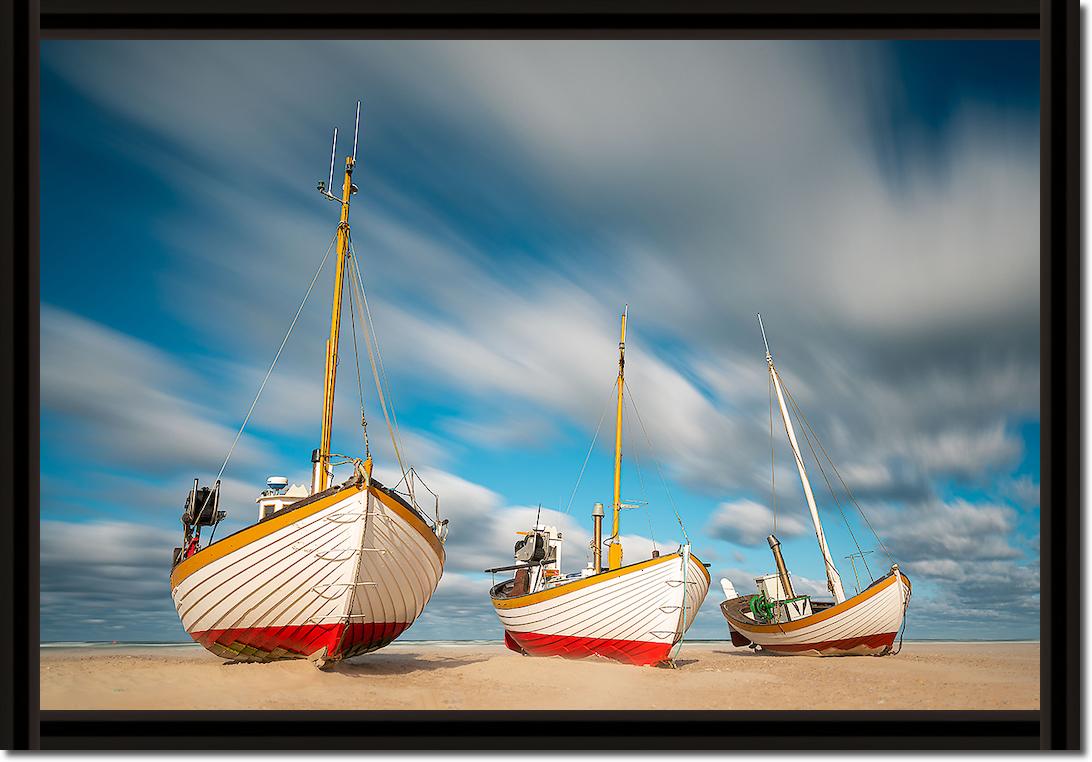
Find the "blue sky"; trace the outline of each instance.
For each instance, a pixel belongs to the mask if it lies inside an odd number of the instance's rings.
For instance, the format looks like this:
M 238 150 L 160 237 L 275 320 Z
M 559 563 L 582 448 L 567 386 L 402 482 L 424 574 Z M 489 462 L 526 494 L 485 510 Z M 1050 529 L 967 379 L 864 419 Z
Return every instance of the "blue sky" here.
M 593 502 L 611 499 L 610 413 L 576 494 L 577 476 L 615 377 L 618 313 L 630 304 L 627 374 L 653 447 L 629 417 L 622 494 L 649 507 L 623 515 L 628 559 L 682 539 L 653 462 L 660 462 L 697 554 L 743 591 L 773 566 L 763 538 L 772 528 L 768 387 L 754 312 L 762 311 L 779 370 L 888 548 L 915 583 L 907 637 L 1037 638 L 1039 630 L 1039 354 L 1038 43 L 997 41 L 863 42 L 47 42 L 43 43 L 41 80 L 42 632 L 43 640 L 182 640 L 166 582 L 182 501 L 193 477 L 213 478 L 336 226 L 336 209 L 313 190 L 328 169 L 330 128 L 351 129 L 355 100 L 365 101 L 352 229 L 409 456 L 437 492 L 451 524 L 445 579 L 409 638 L 500 638 L 481 569 L 510 561 L 512 542 L 538 508 L 567 532 L 570 566 L 582 564 Z M 326 270 L 225 473 L 226 533 L 254 520 L 254 498 L 269 473 L 304 481 L 318 436 L 324 335 L 332 275 Z M 799 588 L 820 594 L 823 572 L 797 477 L 775 421 L 778 534 Z M 339 451 L 361 449 L 355 381 L 343 363 L 333 445 Z M 852 540 L 817 473 L 812 473 L 826 529 L 847 585 Z M 365 405 L 381 474 L 394 472 L 375 395 L 365 388 Z M 691 633 L 706 638 L 725 636 L 715 585 Z M 857 518 L 849 523 L 876 570 L 887 559 Z

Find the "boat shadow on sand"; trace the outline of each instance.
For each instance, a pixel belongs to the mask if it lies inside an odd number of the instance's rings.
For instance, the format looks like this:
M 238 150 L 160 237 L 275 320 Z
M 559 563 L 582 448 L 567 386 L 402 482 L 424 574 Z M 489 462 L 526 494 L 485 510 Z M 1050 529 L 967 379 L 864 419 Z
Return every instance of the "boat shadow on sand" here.
M 489 658 L 482 656 L 465 656 L 423 657 L 410 654 L 385 655 L 377 654 L 367 654 L 333 664 L 321 670 L 325 673 L 342 675 L 350 677 L 366 677 L 402 675 L 414 673 L 450 669 L 485 661 Z M 296 663 L 315 669 L 303 659 L 286 662 L 271 662 L 267 664 L 288 663 Z M 242 662 L 224 661 L 223 666 L 243 666 Z
M 394 675 L 450 669 L 489 660 L 487 656 L 450 656 L 426 658 L 409 654 L 389 655 L 367 655 L 340 662 L 332 667 L 330 671 L 353 677 L 367 677 L 379 675 Z
M 712 654 L 718 654 L 736 657 L 755 658 L 769 658 L 777 655 L 775 654 L 766 653 L 746 648 L 740 648 L 732 650 L 712 650 Z

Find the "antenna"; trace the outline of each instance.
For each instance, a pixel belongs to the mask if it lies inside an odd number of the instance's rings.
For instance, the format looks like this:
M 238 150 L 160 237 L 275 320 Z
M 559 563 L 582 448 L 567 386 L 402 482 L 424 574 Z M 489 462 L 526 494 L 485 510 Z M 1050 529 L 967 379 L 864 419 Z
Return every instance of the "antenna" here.
M 360 111 L 361 103 L 359 99 L 357 102 L 355 126 L 354 131 L 354 145 L 352 157 L 355 166 L 359 128 Z
M 756 313 L 760 327 L 760 330 L 762 334 L 764 344 L 766 349 L 766 353 L 767 359 L 771 359 L 771 355 L 766 337 L 760 313 Z
M 334 128 L 330 163 L 329 183 L 327 187 L 332 188 L 332 182 L 334 163 L 336 151 L 337 133 L 338 131 L 336 127 Z

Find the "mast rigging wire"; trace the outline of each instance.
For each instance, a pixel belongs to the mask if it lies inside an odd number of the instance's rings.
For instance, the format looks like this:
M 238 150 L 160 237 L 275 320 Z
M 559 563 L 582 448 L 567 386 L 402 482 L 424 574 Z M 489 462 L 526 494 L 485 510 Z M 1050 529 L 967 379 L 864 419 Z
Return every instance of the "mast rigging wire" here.
M 397 430 L 397 420 L 392 409 L 388 409 L 386 392 L 380 377 L 381 361 L 376 359 L 379 353 L 378 340 L 374 333 L 374 328 L 363 285 L 350 233 L 348 243 L 351 256 L 350 282 L 356 287 L 367 318 L 364 332 L 367 351 L 380 404 L 387 424 L 396 458 L 403 476 L 407 481 L 407 488 L 414 503 L 412 480 L 408 476 L 400 445 L 400 436 Z M 386 380 L 385 369 L 381 377 Z
M 315 273 L 279 347 L 273 360 L 269 367 L 254 399 L 231 445 L 215 480 L 220 481 L 234 450 L 276 365 L 321 272 L 333 247 L 336 237 L 335 233 L 318 268 Z M 209 499 L 206 497 L 206 506 Z
M 798 416 L 805 426 L 811 433 L 827 461 L 830 465 L 850 500 L 854 505 L 883 551 L 890 561 L 894 564 L 894 559 L 871 524 L 867 516 L 854 497 L 848 485 L 842 477 L 836 466 L 812 427 L 786 389 L 787 394 L 792 402 L 793 407 L 797 410 Z
M 832 558 L 828 558 L 829 552 L 829 544 L 823 554 L 828 589 L 833 594 L 835 593 L 831 574 L 832 570 L 835 576 L 840 577 Z M 789 433 L 790 424 L 788 412 L 782 401 L 782 415 L 784 431 L 791 444 L 792 438 Z M 794 456 L 798 469 L 805 471 L 804 454 L 796 447 L 794 451 Z M 772 371 L 776 376 L 785 395 L 791 398 L 776 367 L 772 367 Z M 812 491 L 812 498 L 815 511 L 813 521 L 818 521 L 818 504 L 814 502 L 814 491 Z M 816 538 L 820 539 L 821 528 L 816 526 Z M 820 550 L 824 549 L 824 541 L 820 540 Z M 801 474 L 801 482 L 807 477 Z
M 814 460 L 822 475 L 833 500 L 850 535 L 864 562 L 863 552 L 854 534 L 851 526 L 836 495 L 813 443 L 812 438 L 818 439 L 813 430 L 811 438 L 809 435 L 810 426 L 805 424 L 801 431 Z M 777 374 L 798 422 L 804 423 L 804 417 L 802 412 L 779 374 Z
M 655 538 L 651 520 L 651 512 L 648 507 L 649 494 L 643 479 L 643 474 L 640 465 L 638 453 L 636 445 L 633 441 L 633 435 L 631 431 L 630 436 L 631 452 L 633 452 L 635 466 L 641 488 L 641 492 L 644 502 L 641 506 L 646 517 L 654 551 L 659 549 Z
M 581 468 L 575 485 L 565 509 L 564 513 L 568 514 L 571 508 L 574 499 L 577 492 L 583 475 L 598 436 L 603 421 L 606 413 L 609 408 L 610 393 L 615 389 L 616 380 L 612 380 L 606 399 L 603 406 L 603 411 L 596 428 L 590 445 Z
M 654 456 L 650 438 L 641 418 L 634 395 L 627 382 L 623 381 L 625 389 L 628 391 L 630 402 L 642 431 L 649 449 L 650 454 L 675 516 L 683 533 L 685 541 L 689 546 L 690 540 L 675 503 L 662 472 L 659 462 Z
M 365 458 L 369 457 L 370 451 L 367 435 L 367 428 L 363 398 L 362 380 L 361 377 L 357 336 L 355 325 L 355 319 L 356 307 L 354 295 L 354 289 L 350 287 L 349 292 L 351 326 L 353 341 L 354 356 L 358 389 L 358 396 L 360 408 L 361 423 L 365 448 Z

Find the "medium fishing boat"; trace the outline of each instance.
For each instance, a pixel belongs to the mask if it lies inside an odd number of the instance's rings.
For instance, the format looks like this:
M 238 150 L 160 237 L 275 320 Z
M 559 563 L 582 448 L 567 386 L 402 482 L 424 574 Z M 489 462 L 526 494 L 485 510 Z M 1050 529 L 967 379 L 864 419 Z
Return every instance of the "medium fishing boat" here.
M 778 572 L 755 579 L 758 594 L 738 596 L 728 580 L 721 580 L 726 599 L 719 606 L 728 623 L 733 645 L 756 648 L 776 654 L 798 654 L 828 656 L 851 655 L 885 655 L 899 652 L 893 644 L 904 623 L 911 592 L 911 583 L 893 562 L 890 571 L 861 588 L 854 558 L 860 557 L 865 571 L 872 577 L 865 555 L 872 551 L 860 551 L 847 557 L 852 563 L 858 591 L 848 599 L 828 546 L 789 410 L 790 404 L 805 426 L 803 433 L 815 460 L 822 467 L 817 445 L 855 506 L 852 494 L 788 392 L 774 364 L 759 316 L 771 385 L 777 398 L 784 427 L 794 457 L 825 568 L 828 588 L 834 601 L 819 601 L 796 593 L 776 536 L 772 534 L 767 538 Z
M 356 156 L 356 136 L 352 156 L 346 157 L 340 197 L 330 192 L 324 182 L 317 183 L 320 194 L 341 206 L 337 231 L 266 375 L 267 382 L 334 244 L 336 253 L 330 333 L 326 345 L 320 447 L 312 452 L 311 486 L 289 485 L 286 477 L 270 477 L 258 498 L 258 522 L 213 542 L 214 530 L 227 514 L 220 509 L 220 480 L 265 384 L 264 380 L 212 486 L 202 487 L 197 479 L 185 502 L 183 546 L 176 548 L 170 578 L 171 594 L 186 632 L 213 653 L 230 661 L 267 661 L 306 657 L 320 667 L 388 645 L 415 621 L 435 590 L 444 568 L 447 521 L 440 519 L 438 497 L 431 517 L 418 504 L 414 493 L 421 483 L 414 469 L 405 467 L 397 427 L 388 407 L 389 394 L 350 235 L 349 214 L 351 196 L 359 190 L 352 182 Z M 357 324 L 362 327 L 380 403 L 403 478 L 395 487 L 385 486 L 374 478 L 360 391 L 364 457 L 339 456 L 331 452 L 334 400 L 343 300 L 347 285 L 355 348 Z M 334 130 L 329 183 L 331 189 L 338 133 Z M 336 466 L 352 466 L 348 478 L 334 479 Z M 202 546 L 201 529 L 211 528 L 210 540 Z M 361 363 L 357 354 L 358 390 Z
M 610 536 L 603 541 L 602 524 L 605 513 L 602 503 L 595 503 L 593 514 L 592 560 L 581 572 L 566 574 L 562 571 L 562 535 L 556 528 L 538 522 L 516 543 L 514 556 L 517 564 L 485 570 L 492 573 L 513 571 L 514 577 L 491 587 L 491 600 L 505 632 L 504 641 L 509 649 L 531 656 L 558 656 L 575 659 L 596 656 L 636 665 L 655 665 L 672 661 L 672 649 L 678 647 L 708 592 L 710 577 L 706 567 L 691 551 L 689 539 L 674 552 L 663 556 L 654 549 L 651 558 L 623 566 L 623 550 L 620 538 L 620 511 L 636 506 L 621 502 L 621 476 L 625 346 L 627 310 L 622 315 L 619 349 L 612 527 Z M 607 568 L 602 567 L 602 545 L 608 548 Z

